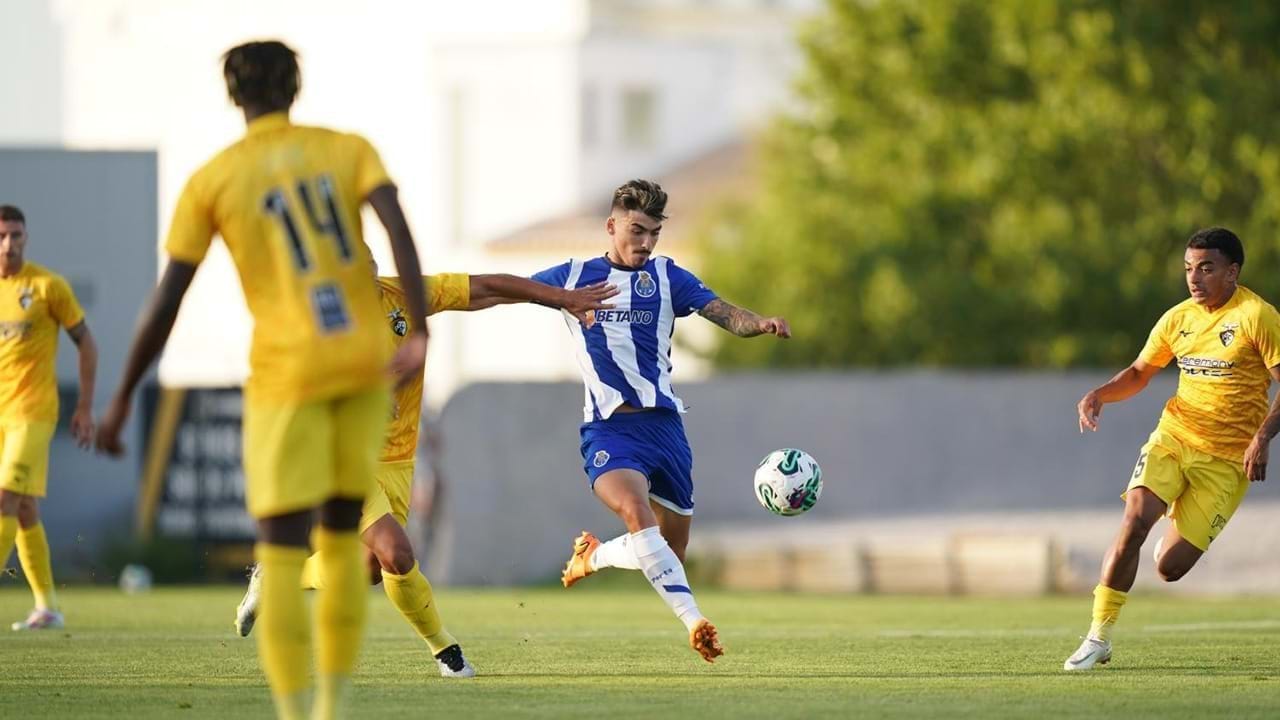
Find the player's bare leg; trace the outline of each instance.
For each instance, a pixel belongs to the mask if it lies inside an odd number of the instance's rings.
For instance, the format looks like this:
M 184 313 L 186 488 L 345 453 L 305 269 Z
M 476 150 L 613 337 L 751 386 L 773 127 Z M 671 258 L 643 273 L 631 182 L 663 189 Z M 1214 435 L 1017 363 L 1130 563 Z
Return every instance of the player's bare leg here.
M 690 644 L 704 660 L 711 662 L 723 653 L 715 627 L 700 613 L 686 577 L 682 562 L 662 532 L 658 515 L 650 504 L 648 479 L 636 469 L 620 468 L 602 474 L 596 479 L 593 489 L 598 498 L 622 520 L 630 534 L 627 543 L 632 551 L 636 567 L 643 572 L 653 588 L 683 623 L 690 634 Z M 668 520 L 682 545 L 687 544 L 689 517 L 682 521 Z M 604 549 L 596 550 L 597 559 Z
M 1158 574 L 1166 582 L 1176 582 L 1189 572 L 1203 555 L 1203 551 L 1182 537 L 1174 525 L 1170 524 L 1165 533 L 1158 542 L 1155 550 L 1154 557 Z
M 459 644 L 444 627 L 435 602 L 430 584 L 419 568 L 410 540 L 404 529 L 393 515 L 385 514 L 366 529 L 361 538 L 379 564 L 382 583 L 388 597 L 429 647 L 442 677 L 453 678 L 470 678 L 475 676 L 475 670 L 466 659 Z
M 1093 621 L 1088 635 L 1077 650 L 1064 663 L 1065 670 L 1085 670 L 1111 661 L 1110 632 L 1134 582 L 1139 564 L 1141 547 L 1155 524 L 1167 509 L 1167 504 L 1146 487 L 1136 487 L 1126 492 L 1126 506 L 1120 529 L 1104 559 L 1099 584 L 1094 591 Z

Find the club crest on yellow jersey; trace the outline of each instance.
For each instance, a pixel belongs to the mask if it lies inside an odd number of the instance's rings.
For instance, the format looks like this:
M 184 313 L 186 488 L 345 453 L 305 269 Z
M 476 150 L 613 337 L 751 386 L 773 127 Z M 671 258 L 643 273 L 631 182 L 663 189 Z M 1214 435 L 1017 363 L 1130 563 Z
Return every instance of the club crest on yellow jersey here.
M 1224 347 L 1227 347 L 1231 345 L 1235 338 L 1236 332 L 1239 329 L 1240 323 L 1223 323 L 1223 330 L 1219 333 L 1219 337 Z
M 407 319 L 404 316 L 402 308 L 397 308 L 387 314 L 390 324 L 391 330 L 398 336 L 403 337 L 407 335 L 408 327 Z
M 23 287 L 19 296 L 19 304 L 23 310 L 28 310 L 33 301 L 33 292 L 30 287 Z

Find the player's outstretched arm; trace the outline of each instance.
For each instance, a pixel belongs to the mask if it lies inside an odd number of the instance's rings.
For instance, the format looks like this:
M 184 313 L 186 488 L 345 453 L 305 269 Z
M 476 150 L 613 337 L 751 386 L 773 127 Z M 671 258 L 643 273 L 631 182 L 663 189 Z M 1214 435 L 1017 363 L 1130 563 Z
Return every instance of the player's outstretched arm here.
M 1269 454 L 1269 443 L 1280 431 L 1280 393 L 1273 399 L 1270 409 L 1253 438 L 1244 455 L 1243 462 L 1246 475 L 1251 482 L 1260 482 L 1265 480 Z M 1280 382 L 1280 366 L 1269 368 L 1270 373 L 1274 381 Z
M 698 312 L 702 316 L 731 333 L 740 337 L 752 337 L 763 334 L 772 334 L 784 339 L 791 337 L 789 325 L 783 317 L 765 317 L 746 309 L 738 307 L 719 298 L 709 302 Z
M 401 383 L 416 375 L 421 375 L 426 353 L 428 332 L 425 319 L 427 315 L 423 280 L 412 235 L 398 199 L 396 186 L 388 183 L 378 186 L 369 193 L 367 200 L 374 210 L 387 232 L 405 298 L 407 316 L 412 319 L 409 335 L 397 350 L 389 368 L 390 373 Z
M 94 432 L 92 412 L 92 402 L 95 390 L 98 353 L 97 343 L 84 320 L 66 331 L 77 347 L 79 366 L 79 392 L 77 404 L 70 421 L 72 434 L 78 446 L 83 449 L 91 448 L 94 438 Z
M 1142 391 L 1150 381 L 1162 368 L 1146 362 L 1138 358 L 1134 362 L 1101 386 L 1090 391 L 1077 404 L 1079 432 L 1086 430 L 1097 431 L 1098 421 L 1104 404 L 1122 401 Z
M 564 310 L 585 321 L 592 319 L 595 310 L 614 308 L 613 304 L 604 302 L 620 292 L 617 287 L 606 282 L 601 282 L 571 290 L 547 285 L 525 278 L 507 274 L 481 274 L 470 276 L 470 304 L 466 307 L 468 311 L 480 310 L 500 304 L 532 302 Z
M 105 415 L 99 422 L 95 443 L 98 451 L 119 457 L 125 451 L 120 436 L 129 414 L 132 394 L 148 368 L 160 353 L 169 337 L 181 303 L 195 274 L 197 265 L 171 260 L 166 267 L 160 282 L 142 313 L 127 358 L 122 378 Z

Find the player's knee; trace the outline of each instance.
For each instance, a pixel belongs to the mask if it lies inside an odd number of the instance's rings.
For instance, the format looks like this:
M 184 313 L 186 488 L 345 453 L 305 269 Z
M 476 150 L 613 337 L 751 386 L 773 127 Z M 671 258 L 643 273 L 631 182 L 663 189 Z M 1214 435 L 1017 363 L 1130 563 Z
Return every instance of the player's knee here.
M 637 498 L 622 503 L 618 510 L 618 514 L 630 531 L 634 532 L 642 528 L 656 525 L 656 519 L 646 499 Z
M 1185 566 L 1184 564 L 1169 562 L 1163 557 L 1157 564 L 1157 572 L 1162 581 L 1171 583 L 1177 581 L 1187 574 L 1190 568 Z
M 321 505 L 319 512 L 319 522 L 323 527 L 337 531 L 353 530 L 358 527 L 363 508 L 363 499 L 337 498 L 330 498 Z
M 1158 575 L 1162 581 L 1171 583 L 1177 581 L 1186 575 L 1191 568 L 1192 564 L 1190 564 L 1183 559 L 1177 559 L 1171 558 L 1167 555 L 1162 555 L 1157 561 L 1156 569 Z
M 394 542 L 390 544 L 379 557 L 382 568 L 397 575 L 404 575 L 412 571 L 416 562 L 412 547 L 407 543 Z
M 36 525 L 39 521 L 39 513 L 37 499 L 31 496 L 23 496 L 19 501 L 17 507 L 17 514 L 21 527 L 26 528 Z

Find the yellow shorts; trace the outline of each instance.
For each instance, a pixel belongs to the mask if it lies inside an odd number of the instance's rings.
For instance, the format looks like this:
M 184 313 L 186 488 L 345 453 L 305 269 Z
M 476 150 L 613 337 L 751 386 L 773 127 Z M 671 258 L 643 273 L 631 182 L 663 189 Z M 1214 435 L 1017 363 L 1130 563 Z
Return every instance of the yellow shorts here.
M 57 423 L 36 421 L 0 421 L 0 489 L 37 497 L 45 497 L 47 489 L 47 474 L 50 445 Z
M 246 397 L 243 425 L 243 458 L 246 486 L 246 503 L 250 516 L 262 518 L 313 508 L 330 498 L 364 499 L 369 493 L 390 405 L 390 394 L 385 386 L 360 393 L 300 404 L 280 405 L 255 402 Z
M 374 474 L 375 484 L 366 497 L 358 532 L 362 533 L 384 515 L 392 515 L 402 527 L 406 525 L 415 465 L 413 460 L 393 462 L 379 462 Z
M 1203 551 L 1207 551 L 1211 542 L 1220 534 L 1240 504 L 1250 486 L 1241 463 L 1225 460 L 1188 447 L 1167 432 L 1157 429 L 1142 448 L 1128 489 L 1145 486 L 1169 506 L 1167 513 L 1181 537 Z

